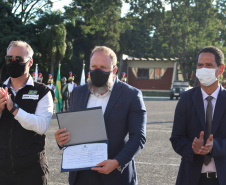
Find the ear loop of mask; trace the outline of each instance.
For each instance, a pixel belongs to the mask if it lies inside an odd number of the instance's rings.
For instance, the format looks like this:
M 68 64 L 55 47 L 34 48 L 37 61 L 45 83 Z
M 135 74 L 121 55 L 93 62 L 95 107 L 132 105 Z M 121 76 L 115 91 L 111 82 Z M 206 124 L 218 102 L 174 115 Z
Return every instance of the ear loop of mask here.
M 31 58 L 27 61 L 29 62 L 33 59 Z M 30 67 L 33 65 L 32 63 Z
M 114 69 L 110 72 L 113 72 L 115 70 L 116 66 L 116 65 L 112 68 Z
M 31 58 L 24 64 L 26 65 L 33 59 Z M 30 68 L 32 66 L 31 64 Z

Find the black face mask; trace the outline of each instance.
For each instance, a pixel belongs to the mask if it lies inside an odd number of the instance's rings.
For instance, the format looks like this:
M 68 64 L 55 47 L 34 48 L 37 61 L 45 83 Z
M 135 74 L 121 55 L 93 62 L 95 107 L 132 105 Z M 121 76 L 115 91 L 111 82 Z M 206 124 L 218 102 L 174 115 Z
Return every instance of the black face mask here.
M 29 60 L 25 63 L 21 63 L 13 61 L 7 64 L 6 65 L 8 75 L 13 78 L 17 78 L 23 75 L 25 70 L 25 67 L 30 60 Z
M 93 84 L 97 87 L 101 87 L 105 85 L 108 80 L 109 76 L 112 71 L 106 72 L 102 71 L 104 70 L 98 69 L 94 69 L 96 70 L 90 70 L 90 77 Z

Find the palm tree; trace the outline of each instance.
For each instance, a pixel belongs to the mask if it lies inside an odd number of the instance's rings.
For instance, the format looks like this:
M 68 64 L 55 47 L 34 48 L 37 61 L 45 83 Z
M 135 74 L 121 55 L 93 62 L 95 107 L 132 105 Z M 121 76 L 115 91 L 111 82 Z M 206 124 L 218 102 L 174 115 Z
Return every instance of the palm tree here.
M 61 17 L 60 12 L 51 12 L 50 14 L 46 14 L 40 19 L 38 24 L 40 25 L 39 27 L 41 31 L 40 30 L 39 36 L 40 34 L 40 41 L 39 48 L 42 55 L 43 60 L 51 60 L 50 71 L 54 79 L 54 69 L 61 61 L 65 55 L 66 49 L 67 48 L 66 41 L 66 35 L 67 33 L 66 28 L 63 22 Z M 44 29 L 41 28 L 44 27 Z

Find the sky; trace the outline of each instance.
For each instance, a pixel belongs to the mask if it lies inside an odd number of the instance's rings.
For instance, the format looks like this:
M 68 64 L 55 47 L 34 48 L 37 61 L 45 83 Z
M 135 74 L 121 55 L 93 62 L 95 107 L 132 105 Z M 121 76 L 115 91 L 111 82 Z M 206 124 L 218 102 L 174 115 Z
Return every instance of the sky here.
M 58 9 L 63 10 L 63 6 L 69 5 L 72 1 L 73 0 L 53 0 L 54 3 L 53 4 L 52 10 L 57 10 Z
M 61 9 L 59 10 L 63 11 L 63 7 L 66 5 L 68 5 L 73 1 L 71 0 L 53 0 L 54 4 L 53 2 L 53 6 L 52 10 L 54 10 Z M 122 16 L 126 16 L 125 15 L 129 10 L 129 4 L 127 3 L 123 3 L 122 12 Z

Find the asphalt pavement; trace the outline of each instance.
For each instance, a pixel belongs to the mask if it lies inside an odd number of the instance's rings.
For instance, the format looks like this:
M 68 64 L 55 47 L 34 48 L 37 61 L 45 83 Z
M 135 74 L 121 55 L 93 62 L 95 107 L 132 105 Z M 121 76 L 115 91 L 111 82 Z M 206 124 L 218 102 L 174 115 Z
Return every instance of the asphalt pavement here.
M 169 140 L 171 133 L 173 122 L 174 113 L 177 102 L 177 100 L 169 100 L 169 98 L 144 98 L 145 103 L 147 111 L 147 141 L 145 147 L 135 158 L 138 176 L 139 185 L 174 185 L 176 180 L 177 175 L 180 161 L 180 156 L 175 153 L 172 148 L 171 144 Z M 50 175 L 49 178 L 49 185 L 68 185 L 68 173 L 60 173 L 62 153 L 57 146 L 54 136 L 54 132 L 58 130 L 58 125 L 55 114 L 53 115 L 47 135 L 47 155 L 49 166 Z

